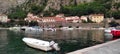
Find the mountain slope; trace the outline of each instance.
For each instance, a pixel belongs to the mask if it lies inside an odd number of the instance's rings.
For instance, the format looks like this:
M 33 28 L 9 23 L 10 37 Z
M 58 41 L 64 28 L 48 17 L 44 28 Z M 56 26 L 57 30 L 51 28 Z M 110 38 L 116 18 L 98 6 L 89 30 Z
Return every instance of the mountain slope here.
M 91 2 L 94 0 L 0 0 L 0 13 L 7 13 L 9 9 L 14 7 L 22 5 L 25 6 L 23 7 L 27 9 L 28 8 L 29 10 L 29 6 L 33 4 L 41 6 L 45 6 L 45 10 L 44 8 L 45 11 L 50 9 L 50 8 L 58 10 L 62 7 L 60 6 L 63 6 L 74 5 L 86 2 Z M 23 4 L 24 4 L 25 5 L 23 5 Z

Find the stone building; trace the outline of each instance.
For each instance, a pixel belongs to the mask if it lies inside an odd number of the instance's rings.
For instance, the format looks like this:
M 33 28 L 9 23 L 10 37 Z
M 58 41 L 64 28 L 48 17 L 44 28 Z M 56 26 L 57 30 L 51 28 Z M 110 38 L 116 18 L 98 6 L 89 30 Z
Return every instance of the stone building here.
M 89 19 L 94 22 L 99 23 L 101 23 L 104 19 L 104 14 L 91 14 L 90 16 L 89 14 Z
M 8 22 L 9 21 L 8 16 L 4 14 L 0 14 L 0 22 Z

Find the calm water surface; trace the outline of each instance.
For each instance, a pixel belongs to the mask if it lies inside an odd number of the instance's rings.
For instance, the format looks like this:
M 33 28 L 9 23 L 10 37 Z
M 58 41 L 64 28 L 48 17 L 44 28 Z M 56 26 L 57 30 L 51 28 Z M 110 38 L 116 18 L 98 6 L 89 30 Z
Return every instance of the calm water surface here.
M 104 36 L 104 34 L 103 30 L 77 30 L 61 31 L 57 31 L 51 32 L 53 31 L 36 32 L 17 32 L 6 30 L 0 30 L 0 54 L 64 54 L 68 52 L 74 51 L 75 50 L 80 49 L 91 46 L 105 42 L 106 40 Z M 40 39 L 49 41 L 54 40 L 54 41 L 59 43 L 59 45 L 61 48 L 61 50 L 59 51 L 53 51 L 55 50 L 47 52 L 46 52 L 36 49 L 30 47 L 25 44 L 22 40 L 22 38 L 24 38 L 25 37 L 30 37 Z

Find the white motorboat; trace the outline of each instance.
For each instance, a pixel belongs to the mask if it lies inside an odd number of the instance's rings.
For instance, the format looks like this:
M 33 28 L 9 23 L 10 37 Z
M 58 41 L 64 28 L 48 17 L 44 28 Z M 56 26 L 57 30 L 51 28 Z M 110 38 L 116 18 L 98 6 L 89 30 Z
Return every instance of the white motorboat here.
M 29 32 L 38 32 L 43 31 L 43 29 L 39 27 L 29 27 L 24 31 Z
M 54 49 L 58 51 L 59 50 L 61 49 L 57 46 L 59 45 L 53 41 L 50 42 L 36 39 L 32 38 L 24 38 L 22 39 L 28 46 L 38 49 L 45 51 L 48 51 Z
M 63 30 L 73 30 L 75 28 L 63 27 L 59 29 Z
M 116 29 L 115 27 L 109 27 L 111 28 L 107 28 L 103 31 L 110 33 L 112 29 L 113 30 L 117 30 Z
M 32 27 L 23 27 L 20 29 L 26 32 L 40 32 L 44 30 L 38 26 L 34 26 Z
M 9 30 L 16 31 L 20 31 L 21 27 L 10 27 Z
M 54 28 L 43 28 L 45 32 L 46 31 L 56 31 L 56 29 Z

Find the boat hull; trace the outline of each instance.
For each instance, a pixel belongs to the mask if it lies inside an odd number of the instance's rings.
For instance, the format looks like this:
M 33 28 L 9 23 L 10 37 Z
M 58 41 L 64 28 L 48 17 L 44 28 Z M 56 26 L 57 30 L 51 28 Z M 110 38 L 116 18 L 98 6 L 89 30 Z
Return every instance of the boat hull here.
M 40 39 L 40 41 L 36 39 L 28 38 L 23 38 L 23 40 L 28 46 L 38 49 L 45 51 L 53 50 L 52 49 L 52 47 L 50 47 L 49 43 L 45 41 L 41 41 Z
M 45 51 L 49 51 L 53 49 L 52 48 L 48 46 L 43 46 L 35 45 L 30 43 L 26 43 L 28 46 L 38 49 Z
M 113 30 L 111 31 L 112 35 L 117 37 L 120 36 L 120 30 Z

